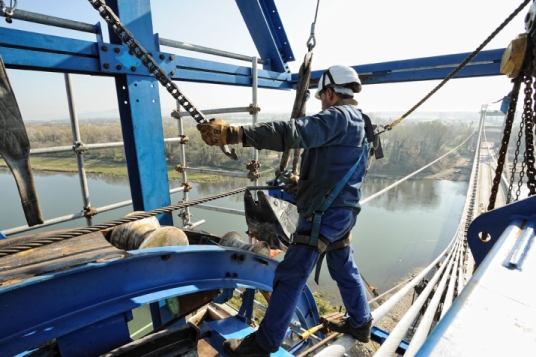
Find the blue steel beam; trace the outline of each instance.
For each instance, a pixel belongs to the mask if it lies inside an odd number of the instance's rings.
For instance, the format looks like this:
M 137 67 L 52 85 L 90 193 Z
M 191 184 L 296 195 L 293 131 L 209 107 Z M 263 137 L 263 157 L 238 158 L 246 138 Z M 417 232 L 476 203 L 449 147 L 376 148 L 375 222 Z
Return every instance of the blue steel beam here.
M 0 28 L 0 52 L 8 68 L 53 71 L 98 75 L 133 74 L 130 63 L 135 63 L 136 75 L 148 75 L 147 70 L 140 65 L 138 58 L 125 56 L 125 46 L 85 41 L 4 28 Z M 363 84 L 372 84 L 443 79 L 461 62 L 467 57 L 468 53 L 457 54 L 353 66 L 361 77 Z M 244 86 L 251 86 L 251 68 L 198 59 L 153 50 L 154 57 L 169 72 L 176 70 L 172 78 L 176 80 Z M 499 68 L 501 57 L 504 49 L 482 51 L 475 59 L 458 74 L 455 78 L 500 75 Z M 264 70 L 258 70 L 259 87 L 265 88 L 288 89 L 295 84 L 298 75 Z M 323 71 L 314 71 L 311 76 L 311 88 L 315 87 Z M 103 45 L 110 47 L 108 53 L 102 50 Z M 105 62 L 111 66 L 107 69 L 102 67 Z M 116 47 L 122 51 L 118 54 L 113 51 Z M 159 60 L 160 54 L 164 55 L 165 60 Z M 116 68 L 116 64 L 121 64 L 121 69 Z M 171 62 L 170 56 L 175 57 Z
M 396 61 L 353 66 L 359 75 L 363 84 L 375 84 L 443 79 L 449 74 L 464 60 L 468 57 L 470 53 L 463 53 L 459 54 L 455 54 Z M 481 52 L 453 78 L 462 78 L 484 76 L 502 75 L 499 70 L 502 55 L 506 49 L 495 49 Z M 319 80 L 324 71 L 313 71 L 311 74 L 311 88 L 316 88 Z M 293 85 L 295 85 L 298 75 L 293 73 L 292 78 Z
M 13 69 L 37 70 L 55 72 L 111 76 L 117 74 L 132 74 L 149 76 L 148 71 L 135 56 L 129 55 L 126 47 L 119 44 L 86 41 L 24 31 L 8 29 L 0 27 L 0 53 L 7 67 Z M 251 86 L 251 68 L 205 60 L 196 59 L 158 51 L 152 51 L 154 59 L 176 80 L 247 86 Z M 290 74 L 263 70 L 258 70 L 259 87 L 267 88 L 290 89 Z M 160 55 L 164 56 L 165 60 L 160 60 Z M 103 67 L 106 62 L 110 68 Z M 171 74 L 171 70 L 175 70 L 176 74 Z M 119 70 L 117 64 L 121 65 Z M 107 51 L 102 50 L 107 47 Z
M 126 75 L 115 75 L 116 86 L 124 145 L 133 206 L 135 211 L 147 211 L 169 205 L 171 201 L 168 188 L 168 178 L 163 137 L 162 116 L 159 103 L 158 81 L 153 77 L 128 74 Z M 108 3 L 115 11 L 130 31 L 142 45 L 149 51 L 156 50 L 153 33 L 150 4 L 150 0 L 113 0 Z M 162 225 L 173 225 L 173 220 L 170 213 L 157 216 Z M 112 43 L 121 44 L 120 40 L 111 28 L 109 34 Z
M 295 60 L 294 55 L 291 48 L 278 12 L 273 0 L 235 0 L 256 47 L 261 58 L 267 61 L 263 68 L 279 72 L 290 72 L 287 63 Z
M 126 258 L 100 263 L 94 263 L 25 280 L 11 285 L 0 287 L 0 315 L 2 319 L 0 326 L 0 356 L 10 356 L 41 345 L 51 340 L 134 308 L 167 298 L 202 291 L 224 288 L 251 288 L 271 291 L 276 261 L 252 253 L 213 246 L 187 246 L 158 248 L 139 251 L 131 251 Z M 244 260 L 232 259 L 236 253 L 244 255 Z

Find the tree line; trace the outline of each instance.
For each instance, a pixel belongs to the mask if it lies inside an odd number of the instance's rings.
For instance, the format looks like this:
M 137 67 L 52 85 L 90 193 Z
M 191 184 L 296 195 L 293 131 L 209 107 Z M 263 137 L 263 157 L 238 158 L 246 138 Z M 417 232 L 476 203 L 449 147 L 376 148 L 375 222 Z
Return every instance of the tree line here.
M 461 143 L 470 133 L 472 129 L 469 125 L 447 125 L 439 121 L 402 123 L 392 130 L 381 135 L 384 158 L 373 163 L 368 174 L 391 175 L 398 176 L 408 174 L 430 162 Z M 239 158 L 236 162 L 225 157 L 219 148 L 206 145 L 201 139 L 194 122 L 190 120 L 183 120 L 184 134 L 190 139 L 186 147 L 186 157 L 187 165 L 193 167 L 213 167 L 221 169 L 233 169 L 244 170 L 246 164 L 253 159 L 253 149 L 234 145 Z M 72 145 L 73 141 L 71 126 L 67 123 L 40 123 L 26 125 L 32 148 L 39 148 Z M 86 144 L 90 144 L 122 141 L 121 125 L 115 121 L 87 121 L 79 124 L 82 141 Z M 88 149 L 84 154 L 85 158 L 100 160 L 107 163 L 126 163 L 124 148 Z M 258 157 L 262 168 L 275 167 L 279 165 L 280 153 L 261 150 Z M 165 154 L 167 162 L 171 165 L 179 164 L 180 156 L 180 144 L 177 142 L 165 143 Z M 169 138 L 178 136 L 178 127 L 175 119 L 163 119 L 163 136 Z M 474 143 L 471 139 L 459 152 L 463 154 L 472 148 Z M 72 153 L 61 153 L 59 154 L 48 154 L 54 156 L 68 156 Z M 449 166 L 448 160 L 441 165 Z

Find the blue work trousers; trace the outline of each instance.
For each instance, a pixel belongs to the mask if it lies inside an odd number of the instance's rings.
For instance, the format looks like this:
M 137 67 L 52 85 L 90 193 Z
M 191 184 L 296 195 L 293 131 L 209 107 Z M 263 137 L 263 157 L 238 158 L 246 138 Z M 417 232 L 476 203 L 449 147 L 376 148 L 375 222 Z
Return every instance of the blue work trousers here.
M 306 245 L 296 244 L 291 244 L 288 249 L 283 260 L 276 269 L 273 285 L 273 292 L 264 318 L 256 334 L 257 343 L 268 352 L 276 352 L 284 338 L 291 321 L 300 296 L 308 278 L 319 258 L 320 254 L 317 249 Z M 357 327 L 364 325 L 372 318 L 366 296 L 365 288 L 357 267 L 353 259 L 353 249 L 351 245 L 342 249 L 331 251 L 326 254 L 327 263 L 331 277 L 336 281 L 344 304 L 348 312 L 351 325 Z

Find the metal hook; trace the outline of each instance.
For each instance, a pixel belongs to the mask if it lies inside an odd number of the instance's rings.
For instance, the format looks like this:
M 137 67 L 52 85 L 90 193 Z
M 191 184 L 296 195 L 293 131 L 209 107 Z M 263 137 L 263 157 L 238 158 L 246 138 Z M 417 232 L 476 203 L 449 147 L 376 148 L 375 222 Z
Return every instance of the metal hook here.
M 17 7 L 18 0 L 14 0 L 14 6 L 13 4 L 13 0 L 11 0 L 10 4 L 11 6 L 9 12 L 3 2 L 4 1 L 0 2 L 0 3 L 2 6 L 2 11 L 6 16 L 7 19 L 7 16 L 13 16 L 14 12 Z

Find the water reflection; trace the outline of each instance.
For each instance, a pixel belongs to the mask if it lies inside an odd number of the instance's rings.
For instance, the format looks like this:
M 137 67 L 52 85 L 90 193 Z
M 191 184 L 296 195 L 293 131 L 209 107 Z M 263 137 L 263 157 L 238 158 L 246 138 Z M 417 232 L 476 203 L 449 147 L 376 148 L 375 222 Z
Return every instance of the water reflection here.
M 374 207 L 382 207 L 389 211 L 401 211 L 417 207 L 424 208 L 424 207 L 432 209 L 437 206 L 440 198 L 440 193 L 436 192 L 437 186 L 433 180 L 409 180 L 400 184 L 394 189 L 390 190 L 369 202 L 368 205 Z M 362 187 L 362 197 L 365 198 L 381 190 L 395 182 L 395 179 L 368 177 L 365 181 Z
M 404 183 L 364 205 L 353 232 L 354 256 L 362 273 L 373 286 L 385 291 L 418 267 L 428 265 L 444 248 L 453 236 L 460 218 L 467 188 L 467 182 L 458 182 L 415 179 Z M 49 219 L 81 210 L 82 202 L 77 174 L 35 171 L 35 180 L 45 219 Z M 98 207 L 130 199 L 129 179 L 115 176 L 93 174 L 87 176 L 92 206 Z M 26 224 L 14 180 L 8 169 L 0 169 L 0 230 Z M 206 220 L 198 229 L 220 235 L 232 230 L 238 231 L 245 237 L 246 226 L 245 217 L 193 208 L 193 221 Z M 213 195 L 240 187 L 251 185 L 249 180 L 242 178 L 232 178 L 227 181 L 201 184 L 192 183 L 193 189 L 189 194 L 190 200 Z M 323 266 L 320 286 L 316 285 L 311 278 L 309 285 L 312 290 L 325 293 L 335 305 L 340 303 L 335 283 L 329 278 L 328 269 Z M 363 188 L 363 197 L 367 197 L 393 183 L 393 179 L 367 177 Z M 210 205 L 243 210 L 243 193 L 206 203 Z M 94 217 L 97 223 L 120 217 L 132 211 L 131 206 L 118 210 L 103 213 Z M 51 230 L 85 225 L 84 219 L 42 229 Z M 181 187 L 182 180 L 174 180 L 169 183 L 171 188 Z M 182 192 L 171 196 L 171 202 L 182 200 Z M 181 222 L 176 211 L 173 215 L 176 226 L 180 226 Z

